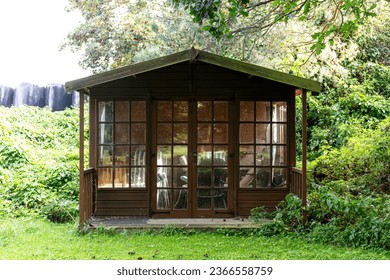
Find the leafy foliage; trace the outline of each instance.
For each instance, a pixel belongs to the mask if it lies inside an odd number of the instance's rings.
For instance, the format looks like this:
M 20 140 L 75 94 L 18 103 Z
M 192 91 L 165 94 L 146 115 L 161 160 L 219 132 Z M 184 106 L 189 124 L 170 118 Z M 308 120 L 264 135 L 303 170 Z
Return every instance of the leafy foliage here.
M 71 220 L 77 215 L 78 192 L 78 112 L 74 109 L 68 109 L 62 112 L 52 112 L 46 108 L 26 107 L 8 108 L 0 107 L 0 116 L 3 121 L 0 126 L 0 205 L 0 215 L 14 216 L 29 215 L 38 215 L 46 217 L 53 221 L 64 222 Z

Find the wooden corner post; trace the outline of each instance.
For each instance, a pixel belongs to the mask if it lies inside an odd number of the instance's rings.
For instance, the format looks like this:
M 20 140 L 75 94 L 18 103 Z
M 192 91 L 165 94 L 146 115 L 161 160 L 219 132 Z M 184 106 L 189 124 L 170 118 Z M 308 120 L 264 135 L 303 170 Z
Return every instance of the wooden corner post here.
M 307 156 L 307 93 L 306 89 L 303 89 L 302 92 L 302 192 L 301 197 L 302 201 L 302 205 L 305 209 L 306 206 L 307 178 L 307 162 L 306 164 Z M 306 210 L 303 210 L 303 223 L 306 223 Z
M 79 226 L 83 225 L 88 217 L 86 217 L 86 195 L 84 187 L 85 186 L 84 181 L 84 92 L 80 90 L 79 95 L 79 142 L 80 140 L 79 147 Z

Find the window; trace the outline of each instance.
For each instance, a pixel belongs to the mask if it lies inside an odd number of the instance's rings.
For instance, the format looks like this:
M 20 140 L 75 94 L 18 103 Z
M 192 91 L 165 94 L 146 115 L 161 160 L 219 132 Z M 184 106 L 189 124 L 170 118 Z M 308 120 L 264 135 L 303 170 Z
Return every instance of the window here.
M 287 175 L 287 102 L 283 101 L 240 101 L 240 108 L 239 133 L 239 156 L 240 188 L 275 188 L 286 187 Z
M 98 145 L 98 184 L 99 188 L 145 188 L 145 171 L 146 129 L 146 101 L 100 101 L 98 104 L 98 137 L 97 141 Z

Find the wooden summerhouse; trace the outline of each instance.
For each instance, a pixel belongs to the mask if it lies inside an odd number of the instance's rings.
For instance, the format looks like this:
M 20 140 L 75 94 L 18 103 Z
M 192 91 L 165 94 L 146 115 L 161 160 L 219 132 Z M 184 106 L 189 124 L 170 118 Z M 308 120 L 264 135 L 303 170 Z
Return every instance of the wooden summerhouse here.
M 253 207 L 264 206 L 271 211 L 290 192 L 297 194 L 306 203 L 306 91 L 320 92 L 320 83 L 198 50 L 193 49 L 65 83 L 67 91 L 80 91 L 80 166 L 84 167 L 84 94 L 89 95 L 89 169 L 80 168 L 80 224 L 95 216 L 137 216 L 163 218 L 228 217 L 248 216 Z M 303 160 L 302 169 L 296 168 L 296 98 L 302 94 L 302 140 Z

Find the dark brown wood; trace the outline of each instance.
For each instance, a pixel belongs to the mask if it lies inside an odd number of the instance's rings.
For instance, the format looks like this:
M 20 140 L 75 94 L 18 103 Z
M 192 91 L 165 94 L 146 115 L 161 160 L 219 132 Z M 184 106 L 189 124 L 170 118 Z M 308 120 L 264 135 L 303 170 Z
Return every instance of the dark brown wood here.
M 304 85 L 310 89 L 318 88 L 316 82 L 289 77 L 286 82 L 282 81 L 287 74 L 262 69 L 252 65 L 244 64 L 195 50 L 190 53 L 186 52 L 148 63 L 129 67 L 70 83 L 70 87 L 89 87 L 90 107 L 90 123 L 89 165 L 96 170 L 87 172 L 80 171 L 80 221 L 84 222 L 92 216 L 118 216 L 122 215 L 164 217 L 215 217 L 248 216 L 253 208 L 262 206 L 271 211 L 291 192 L 299 196 L 305 204 L 306 198 L 306 186 L 305 182 L 306 170 L 306 91 L 301 89 L 303 112 L 302 134 L 303 140 L 303 160 L 302 171 L 295 168 L 296 161 L 295 114 L 295 85 Z M 158 210 L 156 205 L 157 197 L 157 168 L 155 155 L 157 148 L 157 130 L 156 103 L 160 100 L 180 100 L 189 102 L 190 116 L 188 122 L 189 132 L 188 147 L 189 151 L 188 168 L 190 184 L 196 186 L 197 163 L 191 161 L 192 154 L 197 151 L 197 138 L 196 101 L 227 101 L 229 105 L 228 134 L 229 171 L 227 203 L 228 209 L 197 210 L 197 188 L 191 188 L 187 210 Z M 98 174 L 102 167 L 98 166 L 98 101 L 133 101 L 145 100 L 147 109 L 146 126 L 146 188 L 101 188 L 94 191 L 94 173 Z M 287 124 L 287 143 L 265 144 L 271 146 L 282 146 L 287 148 L 287 163 L 286 169 L 289 174 L 286 187 L 252 188 L 240 188 L 239 158 L 240 148 L 238 137 L 240 133 L 240 101 L 268 101 L 283 101 L 287 102 L 287 121 L 276 121 L 275 123 Z M 84 164 L 81 160 L 85 148 L 82 143 L 84 133 L 81 118 L 85 118 L 80 111 L 80 166 Z M 210 142 L 211 146 L 221 144 Z M 270 133 L 273 129 L 271 124 Z
M 79 209 L 79 225 L 82 226 L 86 221 L 90 217 L 87 215 L 86 194 L 84 179 L 84 93 L 80 91 L 79 96 L 79 143 L 80 141 L 79 148 L 79 202 L 80 200 Z
M 305 209 L 306 205 L 306 189 L 307 181 L 306 183 L 307 177 L 307 165 L 306 161 L 307 159 L 307 93 L 306 89 L 303 89 L 302 92 L 302 178 L 302 205 Z M 306 211 L 303 211 L 304 219 L 304 224 L 306 221 Z

